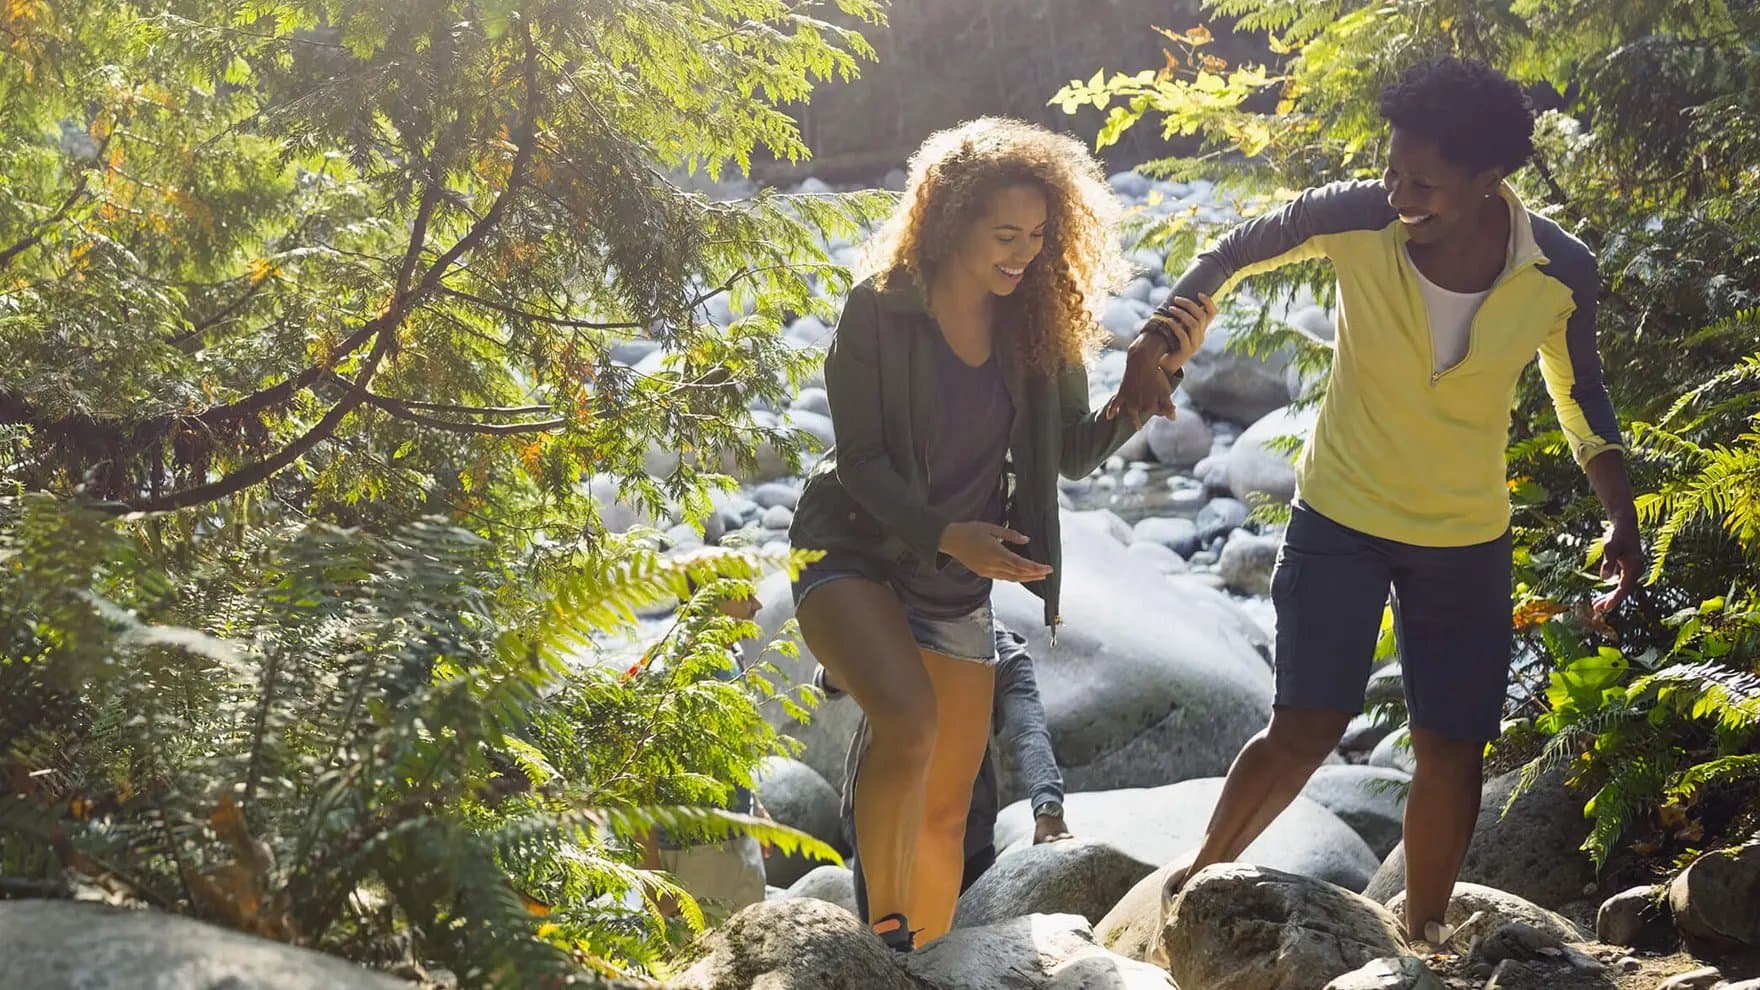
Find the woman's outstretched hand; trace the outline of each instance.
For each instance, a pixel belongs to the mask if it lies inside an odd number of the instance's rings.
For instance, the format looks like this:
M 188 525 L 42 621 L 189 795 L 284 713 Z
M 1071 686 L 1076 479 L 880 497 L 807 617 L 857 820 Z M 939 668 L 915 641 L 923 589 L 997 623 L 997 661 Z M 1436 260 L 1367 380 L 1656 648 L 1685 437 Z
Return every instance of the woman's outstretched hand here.
M 1148 332 L 1140 334 L 1129 348 L 1125 376 L 1118 391 L 1105 407 L 1106 419 L 1115 419 L 1121 411 L 1128 414 L 1139 429 L 1145 417 L 1156 415 L 1172 416 L 1174 411 L 1170 387 L 1158 369 L 1171 373 L 1177 371 L 1202 347 L 1208 327 L 1218 310 L 1211 296 L 1200 293 L 1196 301 L 1183 297 L 1172 297 L 1150 319 L 1168 332 Z M 1170 346 L 1169 336 L 1179 346 Z
M 968 521 L 949 523 L 943 531 L 939 548 L 979 576 L 997 580 L 1027 583 L 1044 579 L 1053 572 L 1050 566 L 1026 559 L 1007 549 L 1005 544 L 1023 545 L 1029 542 L 1029 537 L 1002 526 L 984 522 Z

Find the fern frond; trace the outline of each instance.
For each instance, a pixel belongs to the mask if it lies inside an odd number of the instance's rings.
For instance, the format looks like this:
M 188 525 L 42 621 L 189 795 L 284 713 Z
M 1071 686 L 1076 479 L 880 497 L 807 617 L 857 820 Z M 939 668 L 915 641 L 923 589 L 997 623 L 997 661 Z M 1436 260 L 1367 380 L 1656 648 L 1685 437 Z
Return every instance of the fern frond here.
M 1738 754 L 1721 757 L 1691 766 L 1677 774 L 1669 784 L 1667 795 L 1669 802 L 1685 804 L 1692 801 L 1705 788 L 1726 789 L 1760 781 L 1760 754 Z
M 1532 790 L 1541 778 L 1571 763 L 1600 736 L 1613 730 L 1616 726 L 1641 721 L 1645 713 L 1636 707 L 1617 706 L 1600 709 L 1565 727 L 1549 739 L 1539 754 L 1522 766 L 1515 786 L 1506 800 L 1500 814 L 1506 815 L 1518 800 Z
M 1707 662 L 1673 665 L 1639 679 L 1630 686 L 1627 696 L 1635 700 L 1654 695 L 1659 702 L 1679 705 L 1688 717 L 1696 719 L 1713 718 L 1723 730 L 1733 733 L 1750 733 L 1760 731 L 1760 676 L 1714 662 Z

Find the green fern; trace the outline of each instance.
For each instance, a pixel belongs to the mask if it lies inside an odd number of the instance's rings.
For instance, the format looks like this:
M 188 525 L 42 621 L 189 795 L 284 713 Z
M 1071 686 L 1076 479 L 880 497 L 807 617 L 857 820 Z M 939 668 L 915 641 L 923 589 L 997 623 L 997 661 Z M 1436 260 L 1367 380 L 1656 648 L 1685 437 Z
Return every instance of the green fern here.
M 836 859 L 825 844 L 772 822 L 719 810 L 764 757 L 791 751 L 765 720 L 762 707 L 782 700 L 804 712 L 811 689 L 781 689 L 767 664 L 728 676 L 735 646 L 758 630 L 719 613 L 713 602 L 748 595 L 766 560 L 730 551 L 669 560 L 641 551 L 614 563 L 584 550 L 572 566 L 548 566 L 536 590 L 512 586 L 483 539 L 438 522 L 416 522 L 383 536 L 315 524 L 248 527 L 199 546 L 170 570 L 139 550 L 137 521 L 35 495 L 0 502 L 0 692 L 40 704 L 5 707 L 0 790 L 0 876 L 103 885 L 144 903 L 386 964 L 399 962 L 399 935 L 471 986 L 529 986 L 581 970 L 642 973 L 663 964 L 675 933 L 655 906 L 662 896 L 678 901 L 687 930 L 704 925 L 703 911 L 670 877 L 638 867 L 638 837 L 656 826 L 695 842 L 745 835 L 790 852 Z M 607 635 L 626 635 L 639 610 L 686 601 L 633 671 L 598 658 Z
M 1674 474 L 1661 489 L 1638 499 L 1641 522 L 1655 528 L 1655 559 L 1649 580 L 1657 581 L 1682 531 L 1703 519 L 1712 519 L 1749 555 L 1760 556 L 1760 412 L 1760 393 L 1750 389 L 1683 422 L 1686 413 L 1713 391 L 1760 380 L 1760 354 L 1753 355 L 1680 397 L 1656 424 L 1634 424 L 1637 452 L 1668 465 Z M 1732 441 L 1706 443 L 1689 438 L 1687 431 L 1713 430 L 1732 413 L 1748 414 L 1748 429 L 1735 435 Z M 1752 313 L 1743 316 L 1751 322 Z

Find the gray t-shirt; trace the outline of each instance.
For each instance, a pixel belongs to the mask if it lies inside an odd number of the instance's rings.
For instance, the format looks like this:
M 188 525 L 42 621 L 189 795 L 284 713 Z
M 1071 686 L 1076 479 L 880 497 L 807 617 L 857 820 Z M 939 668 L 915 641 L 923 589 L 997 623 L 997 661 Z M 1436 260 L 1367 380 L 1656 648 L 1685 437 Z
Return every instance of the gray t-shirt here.
M 1003 522 L 1002 482 L 1014 412 L 995 354 L 978 367 L 967 365 L 939 333 L 936 429 L 928 451 L 929 503 L 953 521 Z M 929 617 L 954 617 L 970 613 L 989 599 L 992 583 L 954 560 L 938 571 L 931 562 L 909 560 L 900 568 L 896 580 L 897 589 L 905 606 Z

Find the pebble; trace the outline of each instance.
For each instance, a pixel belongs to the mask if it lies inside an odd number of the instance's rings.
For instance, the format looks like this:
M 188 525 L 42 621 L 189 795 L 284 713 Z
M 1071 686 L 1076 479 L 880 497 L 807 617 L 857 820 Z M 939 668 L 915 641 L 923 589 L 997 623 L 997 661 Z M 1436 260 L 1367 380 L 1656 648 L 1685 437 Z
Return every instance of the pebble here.
M 765 511 L 762 517 L 762 527 L 768 530 L 787 530 L 792 523 L 794 512 L 784 505 L 774 505 Z
M 1122 488 L 1129 490 L 1140 489 L 1147 487 L 1150 479 L 1147 471 L 1139 468 L 1132 468 L 1125 473 L 1121 481 Z

